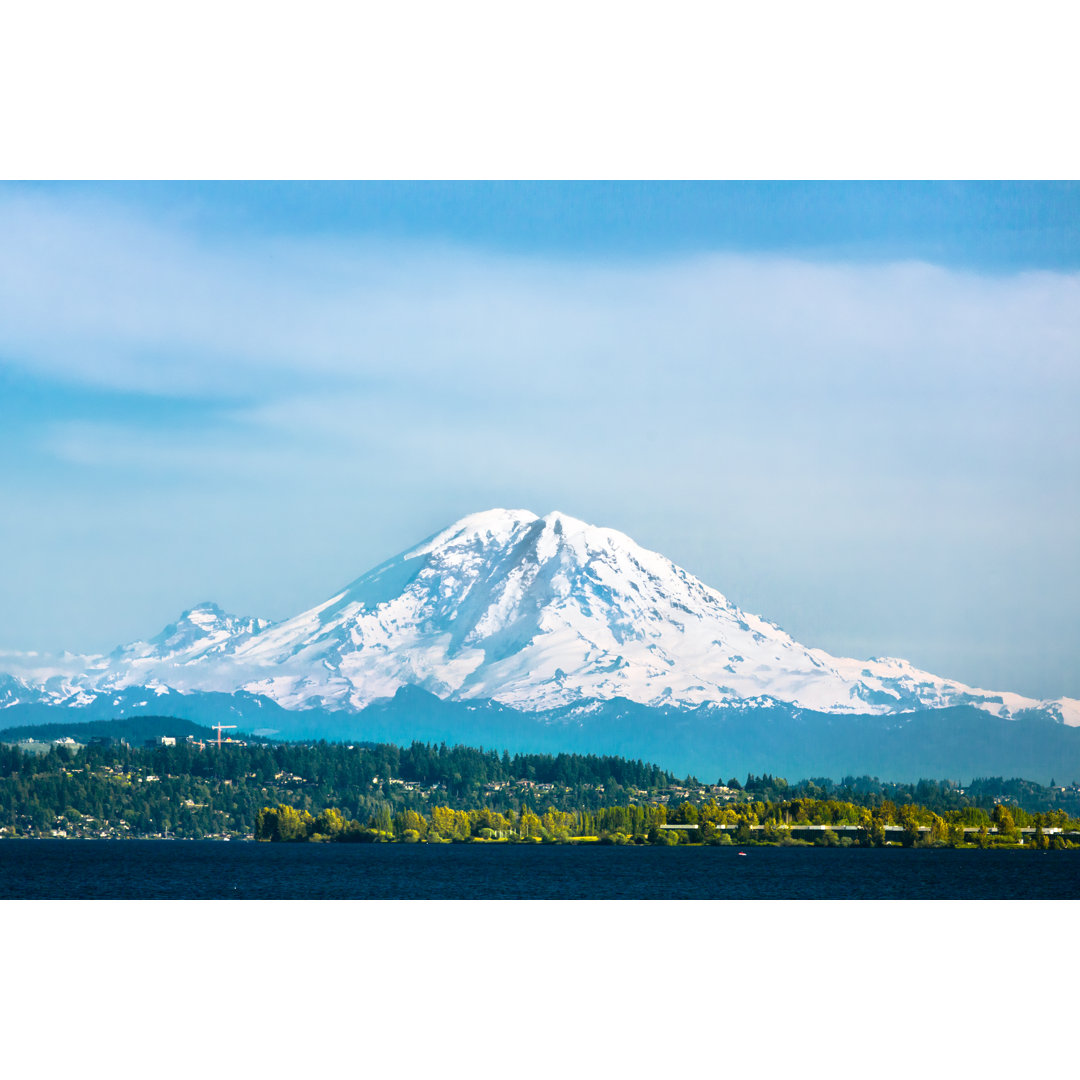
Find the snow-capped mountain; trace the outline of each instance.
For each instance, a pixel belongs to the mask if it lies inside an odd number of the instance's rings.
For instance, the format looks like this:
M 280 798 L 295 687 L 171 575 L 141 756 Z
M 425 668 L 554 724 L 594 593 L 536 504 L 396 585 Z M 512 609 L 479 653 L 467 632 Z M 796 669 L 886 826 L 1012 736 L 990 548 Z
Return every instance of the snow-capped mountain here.
M 1080 725 L 1080 702 L 1070 699 L 1047 702 L 973 688 L 923 672 L 899 659 L 852 660 L 800 645 L 777 626 L 739 608 L 661 555 L 644 549 L 619 532 L 591 526 L 559 512 L 540 517 L 524 510 L 494 510 L 470 516 L 366 573 L 329 600 L 280 624 L 229 615 L 210 603 L 197 606 L 149 641 L 122 646 L 107 656 L 0 654 L 0 707 L 23 702 L 78 705 L 133 688 L 146 688 L 148 695 L 193 691 L 260 695 L 288 709 L 359 710 L 406 687 L 418 687 L 448 701 L 493 701 L 525 712 L 623 699 L 649 706 L 785 705 L 827 713 L 884 715 L 969 704 L 1006 719 L 1034 709 L 1072 726 Z
M 111 655 L 111 659 L 130 662 L 167 660 L 183 664 L 223 651 L 270 626 L 269 620 L 237 617 L 226 613 L 214 603 L 207 602 L 199 605 L 187 612 L 147 642 L 137 642 L 117 648 Z

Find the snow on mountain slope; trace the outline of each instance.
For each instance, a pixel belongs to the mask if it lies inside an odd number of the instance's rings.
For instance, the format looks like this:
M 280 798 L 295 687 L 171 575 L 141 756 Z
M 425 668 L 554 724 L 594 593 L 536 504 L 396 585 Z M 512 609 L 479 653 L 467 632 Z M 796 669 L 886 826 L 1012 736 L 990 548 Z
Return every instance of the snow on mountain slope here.
M 169 659 L 176 663 L 188 663 L 210 654 L 229 651 L 244 639 L 264 629 L 271 624 L 265 619 L 242 618 L 225 613 L 215 604 L 207 602 L 199 605 L 183 614 L 179 619 L 147 642 L 136 642 L 119 648 L 113 652 L 112 657 L 133 663 L 143 660 Z
M 524 510 L 495 510 L 470 516 L 367 573 L 321 605 L 276 625 L 227 615 L 213 605 L 200 605 L 153 639 L 116 649 L 108 658 L 68 658 L 48 674 L 31 664 L 12 665 L 0 656 L 0 666 L 53 701 L 134 686 L 263 694 L 287 708 L 359 709 L 412 684 L 447 699 L 490 699 L 527 711 L 622 697 L 651 706 L 782 702 L 818 711 L 881 714 L 970 703 L 1007 718 L 1027 709 L 1044 709 L 1070 725 L 1080 725 L 1080 701 L 1042 703 L 1013 694 L 979 690 L 920 671 L 905 661 L 885 658 L 857 662 L 802 646 L 772 623 L 743 611 L 662 556 L 643 549 L 618 531 L 596 528 L 558 512 L 541 517 Z

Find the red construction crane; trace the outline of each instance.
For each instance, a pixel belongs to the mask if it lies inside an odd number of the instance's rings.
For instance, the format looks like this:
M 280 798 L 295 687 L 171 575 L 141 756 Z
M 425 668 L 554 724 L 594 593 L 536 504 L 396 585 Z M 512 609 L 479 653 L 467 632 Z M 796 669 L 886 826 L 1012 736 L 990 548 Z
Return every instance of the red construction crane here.
M 220 750 L 222 742 L 221 737 L 221 733 L 223 729 L 233 729 L 237 727 L 237 725 L 231 725 L 216 724 L 210 725 L 212 729 L 217 730 L 217 745 Z

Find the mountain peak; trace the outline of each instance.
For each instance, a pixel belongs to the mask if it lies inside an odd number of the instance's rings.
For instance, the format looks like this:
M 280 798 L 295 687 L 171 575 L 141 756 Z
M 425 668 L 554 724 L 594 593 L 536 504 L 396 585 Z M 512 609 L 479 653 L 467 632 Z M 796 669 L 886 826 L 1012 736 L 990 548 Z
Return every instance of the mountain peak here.
M 358 579 L 330 601 L 273 628 L 241 647 L 237 656 L 256 661 L 263 676 L 244 685 L 249 691 L 268 694 L 289 708 L 315 702 L 356 709 L 411 684 L 443 698 L 495 701 L 524 709 L 543 709 L 621 697 L 647 705 L 696 705 L 775 701 L 820 711 L 888 713 L 949 704 L 958 695 L 1007 715 L 1031 703 L 1012 695 L 988 695 L 896 662 L 845 660 L 799 644 L 774 624 L 739 608 L 663 556 L 643 548 L 622 532 L 592 525 L 556 509 L 540 517 L 530 510 L 495 508 L 464 517 Z
M 652 556 L 626 535 L 613 529 L 598 527 L 558 510 L 552 511 L 541 517 L 530 510 L 496 508 L 464 517 L 403 554 L 401 558 L 409 560 L 455 549 L 472 548 L 485 551 L 525 543 L 543 558 L 551 557 L 559 543 L 570 544 L 583 558 L 593 551 L 609 548 L 620 548 Z
M 118 647 L 111 656 L 146 661 L 174 660 L 183 654 L 189 661 L 209 652 L 220 651 L 240 639 L 257 633 L 269 625 L 269 620 L 232 615 L 226 612 L 215 602 L 204 601 L 183 612 L 176 622 L 168 625 L 147 641 L 141 641 Z
M 79 685 L 89 693 L 139 686 L 262 694 L 286 708 L 360 709 L 407 686 L 456 701 L 493 701 L 526 711 L 623 699 L 650 706 L 753 705 L 778 702 L 820 712 L 885 714 L 971 703 L 1002 716 L 1014 716 L 1040 703 L 1011 694 L 978 690 L 920 671 L 907 662 L 888 657 L 863 661 L 836 657 L 798 643 L 777 626 L 738 607 L 662 555 L 641 547 L 620 531 L 594 526 L 557 510 L 539 517 L 530 510 L 496 508 L 464 517 L 360 577 L 329 600 L 278 624 L 230 615 L 210 601 L 194 606 L 149 642 L 137 642 L 83 667 Z
M 468 515 L 431 536 L 416 547 L 404 553 L 402 558 L 411 559 L 427 555 L 434 551 L 452 546 L 498 543 L 505 542 L 523 527 L 539 520 L 536 514 L 528 510 L 497 508 Z
M 187 621 L 199 625 L 205 625 L 211 621 L 229 617 L 219 605 L 210 601 L 204 601 L 182 613 L 179 622 Z

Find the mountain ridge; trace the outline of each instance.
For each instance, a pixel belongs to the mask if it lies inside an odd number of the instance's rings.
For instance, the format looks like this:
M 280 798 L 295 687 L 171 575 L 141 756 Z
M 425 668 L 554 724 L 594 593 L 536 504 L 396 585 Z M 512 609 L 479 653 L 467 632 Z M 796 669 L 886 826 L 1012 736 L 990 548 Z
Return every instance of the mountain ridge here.
M 1007 692 L 986 691 L 921 671 L 897 657 L 853 660 L 801 645 L 769 620 L 742 610 L 680 567 L 615 530 L 600 528 L 556 511 L 540 517 L 530 511 L 497 509 L 467 516 L 363 574 L 322 603 L 281 622 L 230 615 L 212 603 L 198 604 L 151 639 L 118 647 L 106 656 L 3 654 L 0 662 L 0 707 L 29 703 L 77 706 L 144 688 L 148 704 L 167 692 L 252 695 L 292 710 L 361 711 L 411 685 L 448 701 L 491 701 L 526 713 L 625 699 L 646 707 L 784 707 L 848 715 L 896 715 L 970 705 L 1007 720 L 1038 712 L 1069 726 L 1080 726 L 1080 702 L 1066 698 L 1043 702 Z

